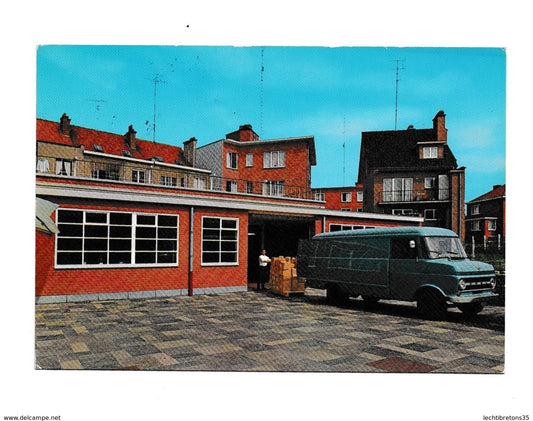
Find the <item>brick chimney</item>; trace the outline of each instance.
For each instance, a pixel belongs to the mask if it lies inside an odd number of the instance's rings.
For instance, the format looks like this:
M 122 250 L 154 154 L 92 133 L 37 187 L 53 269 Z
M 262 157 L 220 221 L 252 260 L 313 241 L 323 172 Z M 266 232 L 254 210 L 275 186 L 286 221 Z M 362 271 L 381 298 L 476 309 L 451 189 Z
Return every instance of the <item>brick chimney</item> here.
M 127 146 L 131 149 L 136 150 L 137 147 L 136 142 L 136 133 L 138 133 L 134 130 L 132 125 L 130 125 L 128 129 L 128 131 L 124 136 L 124 141 Z
M 59 130 L 60 133 L 67 136 L 70 136 L 71 126 L 70 121 L 71 123 L 71 119 L 64 113 L 61 117 L 60 119 Z
M 441 141 L 447 141 L 447 130 L 445 126 L 445 115 L 444 111 L 440 110 L 436 115 L 433 120 L 433 130 L 435 131 L 436 135 L 436 140 Z
M 195 167 L 196 165 L 196 152 L 197 140 L 195 137 L 191 137 L 190 139 L 184 142 L 183 143 L 184 158 L 188 166 Z
M 239 141 L 255 141 L 259 140 L 259 135 L 255 132 L 250 124 L 240 125 L 238 132 L 237 130 L 226 135 L 226 138 Z

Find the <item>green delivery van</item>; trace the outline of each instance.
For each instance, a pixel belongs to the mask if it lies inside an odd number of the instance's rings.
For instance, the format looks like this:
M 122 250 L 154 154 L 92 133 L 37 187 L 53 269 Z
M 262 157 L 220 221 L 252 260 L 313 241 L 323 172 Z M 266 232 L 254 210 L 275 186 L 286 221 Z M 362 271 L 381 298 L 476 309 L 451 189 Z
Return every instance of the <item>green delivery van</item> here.
M 306 279 L 306 287 L 326 289 L 328 300 L 337 303 L 345 301 L 350 297 L 362 296 L 364 300 L 371 303 L 381 299 L 416 301 L 420 315 L 425 318 L 445 318 L 448 306 L 454 305 L 470 316 L 480 312 L 488 301 L 495 298 L 496 278 L 494 268 L 489 264 L 469 260 L 457 235 L 451 230 L 429 227 L 394 227 L 332 232 L 315 235 L 311 240 L 300 240 L 298 251 L 298 275 Z

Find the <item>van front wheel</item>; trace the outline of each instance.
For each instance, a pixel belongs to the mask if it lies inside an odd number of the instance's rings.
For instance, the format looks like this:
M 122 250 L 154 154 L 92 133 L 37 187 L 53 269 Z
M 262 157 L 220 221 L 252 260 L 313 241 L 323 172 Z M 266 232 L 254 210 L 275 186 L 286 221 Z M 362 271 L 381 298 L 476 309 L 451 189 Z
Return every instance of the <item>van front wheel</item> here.
M 417 308 L 421 317 L 425 319 L 436 320 L 440 320 L 445 319 L 447 312 L 447 308 L 446 303 L 444 299 L 441 294 L 436 291 L 430 290 L 424 290 L 419 293 L 417 304 Z
M 484 307 L 482 303 L 476 302 L 478 303 L 458 304 L 457 306 L 462 313 L 469 317 L 475 316 L 476 315 L 482 311 Z

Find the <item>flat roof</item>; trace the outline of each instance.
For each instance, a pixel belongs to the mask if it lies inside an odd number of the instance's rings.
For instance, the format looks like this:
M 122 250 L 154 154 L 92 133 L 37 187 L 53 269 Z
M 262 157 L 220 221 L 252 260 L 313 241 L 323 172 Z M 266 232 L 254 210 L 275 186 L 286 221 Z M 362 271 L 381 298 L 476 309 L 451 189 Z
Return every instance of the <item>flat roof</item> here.
M 382 227 L 378 228 L 340 231 L 317 234 L 312 238 L 321 239 L 336 237 L 347 237 L 370 236 L 396 236 L 410 234 L 428 236 L 436 236 L 457 237 L 457 234 L 450 230 L 442 228 L 432 227 Z

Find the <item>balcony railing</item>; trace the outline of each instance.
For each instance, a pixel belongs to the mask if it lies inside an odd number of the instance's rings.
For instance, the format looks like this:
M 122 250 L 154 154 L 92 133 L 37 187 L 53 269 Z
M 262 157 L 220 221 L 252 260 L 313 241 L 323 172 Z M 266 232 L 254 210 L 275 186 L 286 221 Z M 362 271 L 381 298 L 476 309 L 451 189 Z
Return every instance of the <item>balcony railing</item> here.
M 450 199 L 449 189 L 438 189 L 411 190 L 401 190 L 379 191 L 378 194 L 378 202 L 381 203 L 408 202 L 433 201 L 446 201 Z
M 271 197 L 290 198 L 312 200 L 314 196 L 309 189 L 299 186 L 288 185 L 281 181 L 255 181 L 221 177 L 192 170 L 171 167 L 160 164 L 119 162 L 108 160 L 73 160 L 42 156 L 38 158 L 36 168 L 37 174 L 50 174 L 65 177 L 85 178 L 91 180 L 104 180 L 134 183 L 141 185 L 161 186 L 192 189 L 267 196 Z

